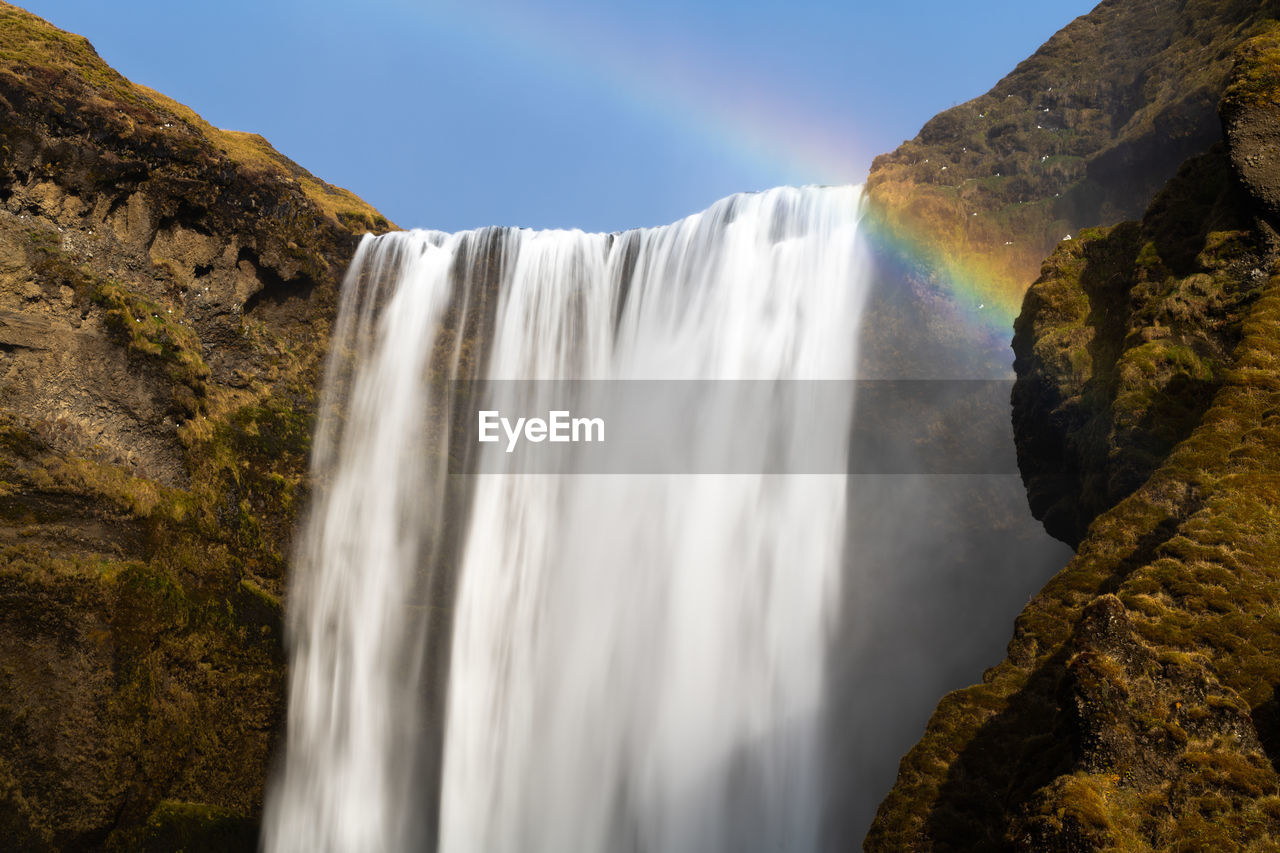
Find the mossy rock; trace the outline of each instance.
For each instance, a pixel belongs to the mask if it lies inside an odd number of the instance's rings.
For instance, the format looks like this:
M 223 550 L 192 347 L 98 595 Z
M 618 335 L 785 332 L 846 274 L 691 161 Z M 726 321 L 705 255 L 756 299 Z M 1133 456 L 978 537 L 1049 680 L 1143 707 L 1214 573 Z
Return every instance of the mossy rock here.
M 99 849 L 147 850 L 252 849 L 268 766 L 285 713 L 281 600 L 297 517 L 305 498 L 315 399 L 341 275 L 363 231 L 392 227 L 375 209 L 288 161 L 257 135 L 217 131 L 186 108 L 111 71 L 83 38 L 64 33 L 15 7 L 0 4 L 0 327 L 5 349 L 0 394 L 0 643 L 12 651 L 0 667 L 0 848 Z
M 1280 122 L 1280 26 L 1271 20 L 1260 34 L 1245 42 L 1236 55 L 1236 60 L 1220 110 L 1230 147 L 1232 161 L 1242 183 L 1276 226 L 1280 221 Z
M 868 851 L 1030 849 L 1052 851 L 1280 850 L 1276 818 L 1280 784 L 1280 522 L 1280 255 L 1270 211 L 1239 163 L 1240 136 L 1228 128 L 1228 143 L 1188 162 L 1138 221 L 1078 234 L 1046 261 L 1040 280 L 1029 290 L 1015 331 L 1019 379 L 1013 396 L 1020 458 L 1033 506 L 1052 531 L 1076 545 L 1077 555 L 1019 614 L 1007 659 L 988 672 L 983 682 L 942 700 L 921 741 L 903 760 L 895 787 L 883 804 L 864 846 Z M 1242 40 L 1271 28 L 1257 20 L 1236 33 Z
M 1140 486 L 1168 454 L 1196 426 L 1220 386 L 1241 335 L 1242 322 L 1266 282 L 1252 273 L 1266 264 L 1262 239 L 1250 230 L 1245 198 L 1233 186 L 1222 146 L 1189 162 L 1153 203 L 1144 222 L 1086 231 L 1057 249 L 1028 293 L 1015 328 L 1014 349 L 1019 380 L 1014 391 L 1015 439 L 1032 509 L 1052 534 L 1074 545 L 1082 539 L 1092 519 Z
M 140 830 L 134 832 L 131 838 L 118 840 L 112 846 L 121 851 L 129 850 L 138 853 L 235 853 L 239 851 L 254 853 L 258 850 L 259 825 L 256 821 L 228 810 L 205 804 L 170 801 L 164 801 L 157 806 Z

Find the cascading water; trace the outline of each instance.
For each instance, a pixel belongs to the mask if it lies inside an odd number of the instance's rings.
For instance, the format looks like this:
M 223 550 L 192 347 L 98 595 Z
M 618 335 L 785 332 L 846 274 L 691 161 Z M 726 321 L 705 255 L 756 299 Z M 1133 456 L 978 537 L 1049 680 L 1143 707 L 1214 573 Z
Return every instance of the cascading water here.
M 365 239 L 345 286 L 313 464 L 319 492 L 300 549 L 290 608 L 292 666 L 285 764 L 269 799 L 267 850 L 397 851 L 437 844 L 442 851 L 805 851 L 819 847 L 824 671 L 843 545 L 846 479 L 837 475 L 768 475 L 769 459 L 739 460 L 751 474 L 592 474 L 567 463 L 556 473 L 529 473 L 497 446 L 465 489 L 450 489 L 443 459 L 457 456 L 457 435 L 448 430 L 448 380 L 478 368 L 491 380 L 753 380 L 852 379 L 864 283 L 859 242 L 860 190 L 845 188 L 782 189 L 732 197 L 674 225 L 613 235 L 513 230 L 445 234 L 424 231 Z M 438 827 L 427 825 L 424 693 L 424 647 L 449 640 Z M 493 277 L 497 295 L 481 358 L 463 333 L 444 334 L 479 296 L 476 268 Z M 812 437 L 785 406 L 752 412 L 777 439 L 751 452 L 783 458 Z M 707 400 L 684 413 L 689 456 L 713 453 L 725 440 Z M 824 434 L 844 436 L 853 404 L 848 398 Z M 464 518 L 453 559 L 441 548 L 447 526 Z M 448 610 L 450 638 L 432 626 Z M 457 583 L 452 602 L 431 599 Z M 433 583 L 431 565 L 455 583 Z

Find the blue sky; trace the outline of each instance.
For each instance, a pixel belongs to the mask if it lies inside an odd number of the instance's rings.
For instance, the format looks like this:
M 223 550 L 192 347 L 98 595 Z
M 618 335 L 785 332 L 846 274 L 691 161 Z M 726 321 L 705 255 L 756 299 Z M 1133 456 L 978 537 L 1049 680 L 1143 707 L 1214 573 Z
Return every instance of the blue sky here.
M 612 230 L 670 222 L 731 193 L 787 183 L 860 182 L 875 155 L 892 149 L 938 111 L 984 92 L 1060 27 L 1094 6 L 1093 0 L 1028 3 L 1023 0 L 808 1 L 804 0 L 648 0 L 644 3 L 576 0 L 367 0 L 361 3 L 229 0 L 207 3 L 28 0 L 25 8 L 91 40 L 101 55 L 125 75 L 186 103 L 219 127 L 260 132 L 284 153 L 327 181 L 351 188 L 402 226 L 454 230 L 492 224 Z

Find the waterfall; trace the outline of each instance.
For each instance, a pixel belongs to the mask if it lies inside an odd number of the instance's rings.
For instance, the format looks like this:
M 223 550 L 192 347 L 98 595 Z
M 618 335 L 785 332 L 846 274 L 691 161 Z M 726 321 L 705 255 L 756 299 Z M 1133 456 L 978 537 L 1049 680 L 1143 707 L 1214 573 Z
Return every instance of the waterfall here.
M 865 280 L 858 234 L 861 190 L 842 187 L 774 190 L 728 198 L 671 226 L 613 234 L 495 229 L 455 234 L 412 232 L 364 239 L 347 278 L 333 338 L 313 461 L 317 493 L 298 551 L 289 607 L 290 687 L 285 761 L 268 799 L 264 841 L 269 851 L 399 851 L 437 846 L 441 851 L 807 851 L 820 846 L 824 679 L 844 542 L 846 483 L 840 473 L 778 476 L 768 464 L 815 440 L 786 405 L 752 411 L 772 440 L 737 452 L 744 474 L 599 473 L 567 460 L 549 474 L 497 445 L 471 448 L 459 426 L 477 415 L 450 380 L 591 380 L 590 389 L 628 381 L 852 379 Z M 685 453 L 696 459 L 723 446 L 714 394 L 684 399 Z M 846 397 L 824 435 L 844 436 L 852 410 L 852 382 Z

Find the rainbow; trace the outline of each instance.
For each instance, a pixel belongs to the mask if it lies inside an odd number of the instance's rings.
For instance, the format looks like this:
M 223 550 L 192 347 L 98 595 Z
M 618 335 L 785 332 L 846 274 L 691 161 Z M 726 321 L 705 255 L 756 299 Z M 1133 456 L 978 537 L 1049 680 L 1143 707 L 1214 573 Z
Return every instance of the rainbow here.
M 869 216 L 869 229 L 873 240 L 881 254 L 890 253 L 899 263 L 924 277 L 930 278 L 949 296 L 948 307 L 953 314 L 947 320 L 964 324 L 985 334 L 990 344 L 1007 347 L 1012 335 L 1013 323 L 1020 311 L 1025 288 L 1010 284 L 1007 270 L 986 254 L 971 252 L 959 260 L 944 257 L 935 240 L 923 233 L 899 226 L 891 227 Z
M 490 50 L 496 49 L 579 86 L 595 86 L 641 115 L 672 126 L 770 177 L 772 184 L 833 185 L 860 182 L 873 153 L 850 144 L 851 130 L 814 111 L 804 110 L 783 93 L 770 92 L 767 81 L 743 79 L 736 70 L 732 79 L 713 57 L 691 49 L 684 50 L 668 40 L 660 48 L 648 43 L 643 48 L 583 16 L 550 18 L 519 4 L 483 4 L 483 9 L 447 2 L 431 9 L 431 26 L 443 23 L 454 33 Z
M 650 44 L 641 52 L 633 42 L 601 28 L 587 17 L 552 19 L 517 4 L 475 6 L 447 3 L 432 7 L 430 24 L 448 26 L 453 33 L 580 85 L 599 87 L 643 116 L 675 127 L 770 179 L 770 185 L 829 185 L 863 183 L 873 151 L 860 151 L 852 129 L 790 103 L 788 98 L 735 76 L 730 80 L 711 58 L 669 42 L 655 54 Z M 996 265 L 980 255 L 959 262 L 943 260 L 934 241 L 926 234 L 872 226 L 880 246 L 929 276 L 951 296 L 952 322 L 963 323 L 987 337 L 992 345 L 1007 348 L 1023 290 L 1009 287 Z

